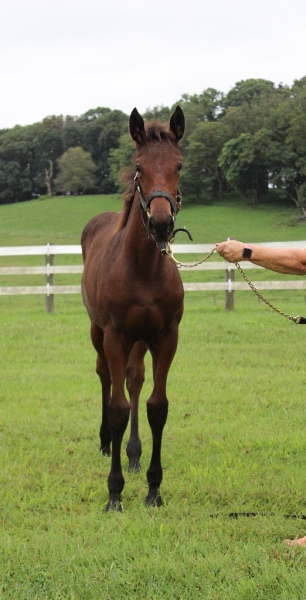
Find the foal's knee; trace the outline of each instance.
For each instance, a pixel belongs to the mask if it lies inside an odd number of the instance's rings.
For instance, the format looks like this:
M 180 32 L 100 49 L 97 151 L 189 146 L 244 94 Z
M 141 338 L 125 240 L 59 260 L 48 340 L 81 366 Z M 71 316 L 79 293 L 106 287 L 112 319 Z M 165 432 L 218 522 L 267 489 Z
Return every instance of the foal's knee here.
M 130 410 L 130 405 L 126 400 L 118 405 L 111 401 L 109 405 L 108 411 L 109 423 L 112 434 L 112 439 L 115 436 L 123 436 L 127 426 L 129 418 Z

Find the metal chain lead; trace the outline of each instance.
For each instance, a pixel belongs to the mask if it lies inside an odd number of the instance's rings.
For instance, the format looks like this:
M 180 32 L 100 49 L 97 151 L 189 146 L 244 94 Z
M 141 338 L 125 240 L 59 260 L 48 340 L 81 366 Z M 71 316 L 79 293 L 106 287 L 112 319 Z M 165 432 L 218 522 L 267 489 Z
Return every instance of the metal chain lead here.
M 271 303 L 263 297 L 263 296 L 256 288 L 247 276 L 243 270 L 238 262 L 234 264 L 239 271 L 246 282 L 255 294 L 267 305 L 274 311 L 283 316 L 289 320 L 299 324 L 304 317 L 298 316 L 292 316 L 278 309 Z M 174 256 L 169 243 L 167 243 L 166 248 L 166 253 L 170 259 L 172 259 L 176 264 L 178 268 L 184 267 L 187 268 L 191 268 L 199 265 L 206 261 L 216 250 L 214 247 L 207 256 L 197 262 L 193 263 L 186 264 L 180 262 L 176 260 Z
M 175 259 L 169 243 L 167 243 L 166 248 L 166 253 L 168 257 L 174 261 L 178 268 L 184 267 L 185 268 L 191 268 L 199 265 L 206 261 L 215 251 L 215 248 L 212 249 L 207 256 L 197 262 L 193 263 L 185 264 Z
M 264 296 L 260 293 L 249 279 L 241 267 L 239 263 L 235 263 L 235 265 L 243 277 L 246 282 L 255 294 L 267 305 L 273 310 L 279 314 L 283 316 L 289 320 L 294 322 L 298 325 L 301 318 L 302 317 L 298 316 L 295 317 L 283 312 L 276 308 L 276 307 L 263 297 Z

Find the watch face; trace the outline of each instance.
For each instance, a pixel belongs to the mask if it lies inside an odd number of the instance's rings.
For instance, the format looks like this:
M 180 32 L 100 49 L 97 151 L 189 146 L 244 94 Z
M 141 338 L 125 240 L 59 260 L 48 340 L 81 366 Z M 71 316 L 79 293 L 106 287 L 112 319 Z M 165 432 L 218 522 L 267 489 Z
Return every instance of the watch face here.
M 245 247 L 242 254 L 243 258 L 250 259 L 252 255 L 252 249 L 247 247 Z

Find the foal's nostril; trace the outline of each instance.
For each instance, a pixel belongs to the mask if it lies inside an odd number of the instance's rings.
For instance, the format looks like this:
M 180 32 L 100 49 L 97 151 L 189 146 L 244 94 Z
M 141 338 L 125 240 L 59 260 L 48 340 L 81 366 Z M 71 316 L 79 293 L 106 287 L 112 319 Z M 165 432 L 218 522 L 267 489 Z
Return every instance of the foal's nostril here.
M 171 215 L 163 215 L 162 218 L 158 215 L 155 215 L 150 218 L 149 225 L 149 231 L 157 241 L 168 241 L 169 238 L 173 230 L 174 226 L 173 219 Z

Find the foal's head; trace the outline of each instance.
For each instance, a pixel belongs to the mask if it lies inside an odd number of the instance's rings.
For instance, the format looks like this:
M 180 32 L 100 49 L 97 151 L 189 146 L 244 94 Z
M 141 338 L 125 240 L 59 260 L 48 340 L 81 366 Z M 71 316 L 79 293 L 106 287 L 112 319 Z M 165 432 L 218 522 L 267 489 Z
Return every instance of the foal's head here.
M 144 216 L 144 220 L 150 235 L 160 247 L 170 240 L 174 227 L 176 213 L 180 206 L 180 193 L 178 187 L 179 178 L 182 165 L 182 156 L 178 148 L 180 139 L 183 137 L 185 125 L 184 114 L 180 107 L 177 107 L 170 120 L 169 128 L 159 122 L 153 122 L 146 125 L 135 107 L 132 111 L 129 124 L 131 136 L 136 143 L 137 153 L 135 157 L 135 182 Z

